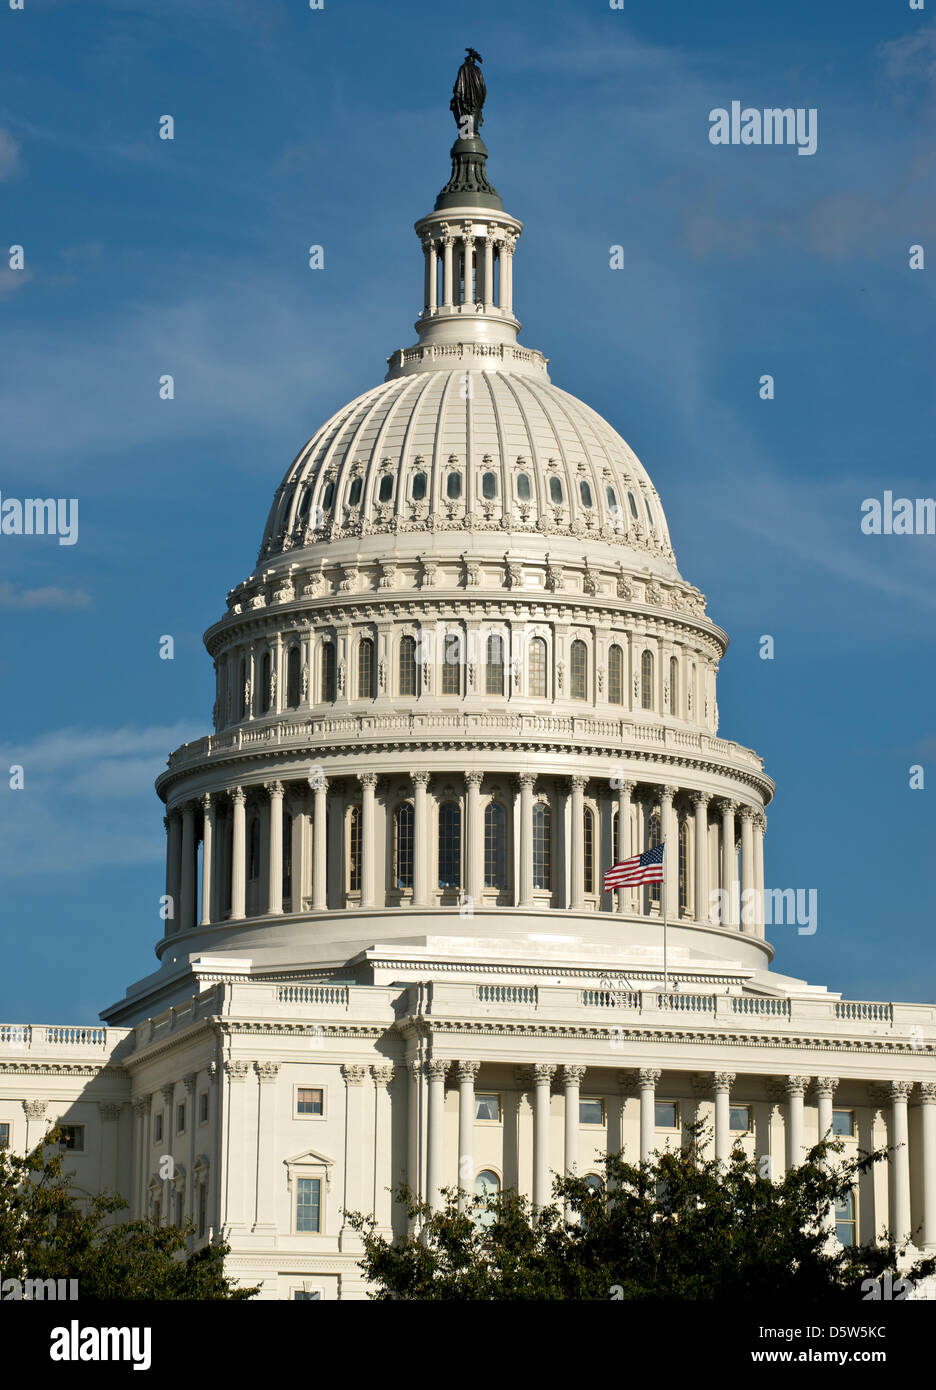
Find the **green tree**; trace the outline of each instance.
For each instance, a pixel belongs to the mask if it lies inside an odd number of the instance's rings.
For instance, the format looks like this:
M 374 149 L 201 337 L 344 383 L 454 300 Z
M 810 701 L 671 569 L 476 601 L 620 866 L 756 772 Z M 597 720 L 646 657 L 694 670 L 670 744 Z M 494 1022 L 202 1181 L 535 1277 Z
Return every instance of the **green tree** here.
M 189 1300 L 247 1299 L 257 1294 L 257 1288 L 236 1288 L 224 1274 L 224 1261 L 230 1247 L 222 1242 L 191 1250 L 194 1227 L 159 1226 L 150 1220 L 115 1222 L 112 1218 L 128 1204 L 113 1193 L 87 1194 L 77 1190 L 65 1168 L 57 1131 L 51 1131 L 33 1151 L 24 1156 L 0 1150 L 0 1270 L 4 1279 L 77 1279 L 79 1299 Z
M 886 1158 L 886 1150 L 843 1160 L 841 1141 L 825 1141 L 811 1149 L 805 1161 L 776 1182 L 765 1177 L 739 1143 L 724 1167 L 705 1155 L 705 1132 L 694 1125 L 683 1147 L 635 1166 L 619 1155 L 605 1158 L 603 1190 L 579 1178 L 555 1179 L 552 1203 L 539 1212 L 514 1192 L 471 1198 L 466 1212 L 458 1212 L 457 1192 L 446 1188 L 444 1209 L 433 1212 L 404 1186 L 399 1192 L 417 1229 L 404 1239 L 390 1241 L 376 1234 L 374 1220 L 353 1212 L 348 1219 L 365 1243 L 361 1266 L 377 1299 L 434 1299 L 714 1300 L 740 1302 L 770 1298 L 854 1302 L 889 1270 L 897 1277 L 898 1249 L 891 1243 L 843 1248 L 828 1238 L 833 1211 L 853 1188 L 860 1174 Z M 902 1278 L 921 1279 L 936 1271 L 936 1259 L 927 1258 L 902 1271 Z

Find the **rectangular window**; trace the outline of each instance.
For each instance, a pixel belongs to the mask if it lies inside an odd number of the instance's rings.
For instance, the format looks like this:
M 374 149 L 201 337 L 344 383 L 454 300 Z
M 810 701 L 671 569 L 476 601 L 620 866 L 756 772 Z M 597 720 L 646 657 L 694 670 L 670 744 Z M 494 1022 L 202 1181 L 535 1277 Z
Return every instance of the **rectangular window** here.
M 657 1128 L 676 1129 L 679 1123 L 678 1107 L 675 1102 L 656 1101 L 655 1106 L 655 1124 Z
M 321 1178 L 298 1178 L 297 1184 L 296 1231 L 302 1233 L 318 1233 L 320 1229 L 320 1202 Z
M 584 883 L 584 891 L 591 894 L 594 890 L 594 819 L 592 811 L 586 806 L 583 812 Z
M 79 1153 L 84 1152 L 85 1142 L 85 1125 L 58 1125 L 60 1135 L 59 1144 L 60 1149 Z
M 207 1092 L 203 1092 L 200 1096 L 199 1101 L 199 1123 L 203 1124 L 208 1122 L 209 1114 L 209 1098 Z
M 579 1118 L 581 1124 L 590 1125 L 603 1125 L 605 1121 L 604 1104 L 602 1099 L 581 1098 L 579 1104 Z
M 318 1301 L 322 1299 L 321 1291 L 317 1290 L 312 1291 L 296 1290 L 293 1294 L 293 1301 Z
M 492 1093 L 475 1093 L 475 1116 L 476 1120 L 492 1121 L 496 1122 L 501 1120 L 500 1095 Z
M 447 634 L 444 640 L 441 694 L 446 695 L 461 695 L 461 638 L 456 634 Z
M 163 1117 L 161 1113 L 156 1115 L 154 1119 L 153 1142 L 160 1142 L 163 1137 Z
M 183 1133 L 185 1129 L 186 1117 L 186 1108 L 185 1103 L 179 1103 L 176 1108 L 176 1133 Z
M 184 1223 L 184 1198 L 182 1193 L 177 1193 L 175 1200 L 175 1225 L 181 1227 Z
M 10 1143 L 10 1139 L 11 1127 L 9 1122 L 2 1122 L 0 1125 L 0 1149 L 5 1149 L 9 1147 Z
M 750 1107 L 744 1106 L 730 1106 L 730 1129 L 733 1131 L 748 1131 L 752 1129 Z
M 855 1137 L 855 1121 L 854 1112 L 850 1110 L 836 1110 L 832 1113 L 832 1135 L 838 1137 Z
M 307 1115 L 322 1116 L 324 1112 L 324 1091 L 319 1088 L 299 1088 L 297 1092 L 296 1111 L 297 1115 Z
M 198 1224 L 197 1229 L 198 1237 L 202 1238 L 206 1235 L 207 1225 L 207 1184 L 204 1182 L 200 1182 L 198 1192 Z

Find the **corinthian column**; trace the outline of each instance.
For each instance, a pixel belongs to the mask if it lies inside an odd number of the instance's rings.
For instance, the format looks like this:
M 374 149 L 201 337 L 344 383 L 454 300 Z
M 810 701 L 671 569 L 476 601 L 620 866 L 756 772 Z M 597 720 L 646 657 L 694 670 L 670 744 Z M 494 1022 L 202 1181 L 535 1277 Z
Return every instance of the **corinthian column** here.
M 459 1158 L 458 1169 L 459 1209 L 463 1211 L 467 1208 L 474 1190 L 474 1169 L 473 1142 L 475 1118 L 475 1079 L 480 1068 L 480 1062 L 476 1060 L 463 1060 L 456 1063 L 456 1074 L 459 1092 L 459 1123 L 458 1128 Z
M 695 880 L 694 909 L 695 917 L 698 922 L 708 922 L 710 917 L 709 857 L 708 852 L 708 808 L 710 797 L 706 792 L 695 791 L 690 794 L 694 809 L 695 845 Z
M 580 911 L 584 909 L 585 875 L 584 848 L 584 791 L 586 780 L 585 776 L 575 775 L 570 778 L 572 807 L 571 816 L 572 821 L 570 850 L 571 866 L 571 909 Z
M 179 814 L 175 811 L 170 811 L 165 818 L 168 836 L 167 849 L 166 889 L 169 915 L 167 923 L 167 933 L 179 930 L 181 853 L 182 824 Z
M 312 906 L 314 911 L 325 911 L 327 904 L 327 822 L 326 815 L 328 782 L 324 776 L 319 776 L 314 784 L 313 803 L 313 897 Z
M 787 1171 L 801 1164 L 803 1160 L 804 1100 L 804 1094 L 810 1082 L 810 1077 L 789 1075 L 785 1082 L 787 1102 L 786 1149 L 786 1165 Z
M 721 886 L 726 896 L 722 899 L 723 905 L 720 921 L 725 926 L 738 925 L 735 919 L 736 850 L 735 845 L 735 817 L 736 803 L 730 800 L 722 800 L 720 804 L 722 820 L 721 842 L 722 860 Z
M 427 907 L 429 902 L 429 837 L 427 791 L 430 774 L 426 771 L 417 771 L 411 774 L 414 791 L 414 879 L 413 902 L 416 907 Z
M 678 916 L 678 888 L 679 846 L 673 807 L 673 801 L 678 789 L 672 786 L 664 786 L 661 792 L 660 806 L 661 818 L 661 838 L 666 844 L 664 855 L 664 880 L 662 891 L 667 921 L 673 922 Z
M 643 1068 L 639 1070 L 637 1078 L 639 1090 L 640 1116 L 640 1162 L 649 1162 L 652 1154 L 655 1131 L 655 1089 L 661 1075 L 660 1069 Z
M 428 1160 L 427 1177 L 428 1201 L 433 1211 L 440 1210 L 443 1202 L 441 1190 L 444 1178 L 444 1110 L 445 1078 L 449 1065 L 448 1061 L 436 1059 L 426 1063 L 426 1072 L 428 1080 Z
M 892 1224 L 892 1237 L 898 1246 L 909 1239 L 911 1232 L 910 1181 L 907 1101 L 913 1083 L 906 1081 L 893 1081 L 890 1086 L 889 1095 L 891 1106 L 891 1148 L 890 1163 L 893 1183 Z
M 453 249 L 454 237 L 449 234 L 444 234 L 441 239 L 443 250 L 443 308 L 452 309 L 453 299 Z
M 481 904 L 482 889 L 483 835 L 480 816 L 480 787 L 482 779 L 482 773 L 478 771 L 470 771 L 465 773 L 466 793 L 466 832 L 465 836 L 466 856 L 466 890 L 472 908 Z
M 755 924 L 755 934 L 762 940 L 765 936 L 765 900 L 764 847 L 764 835 L 766 830 L 767 818 L 762 811 L 755 816 L 754 825 L 754 874 L 757 899 L 757 910 Z
M 586 1071 L 585 1065 L 563 1065 L 562 1076 L 564 1092 L 564 1168 L 566 1177 L 573 1177 L 577 1175 L 579 1163 L 580 1091 L 580 1087 Z
M 375 870 L 376 848 L 374 824 L 375 820 L 375 790 L 377 779 L 376 773 L 367 772 L 358 774 L 358 779 L 362 789 L 361 828 L 362 851 L 361 874 L 361 907 L 373 907 L 375 898 Z
M 267 912 L 272 915 L 282 913 L 283 834 L 283 804 L 284 788 L 280 781 L 265 784 L 265 788 L 269 795 L 269 842 L 268 895 Z
M 936 1248 L 936 1082 L 920 1082 L 921 1125 L 921 1176 L 923 1216 L 922 1235 L 922 1245 L 928 1252 Z
M 238 786 L 231 790 L 232 813 L 231 909 L 230 914 L 231 921 L 242 919 L 245 915 L 246 857 L 245 806 L 246 797 L 242 788 Z
M 213 851 L 214 847 L 215 809 L 211 796 L 207 794 L 201 798 L 203 817 L 202 841 L 203 845 L 202 860 L 201 925 L 210 925 L 212 917 Z
M 538 1210 L 548 1204 L 550 1192 L 549 1161 L 550 1083 L 556 1069 L 554 1065 L 545 1063 L 535 1063 L 532 1068 L 534 1087 L 534 1154 L 533 1177 L 533 1206 Z
M 715 1107 L 715 1153 L 716 1161 L 723 1166 L 727 1166 L 730 1157 L 731 1147 L 730 1112 L 730 1090 L 735 1078 L 735 1073 L 721 1072 L 713 1075 L 713 1087 Z
M 180 880 L 180 930 L 192 930 L 195 924 L 195 840 L 194 805 L 190 802 L 184 805 L 182 815 L 182 858 Z
M 519 907 L 532 907 L 534 890 L 533 839 L 533 790 L 536 774 L 522 773 L 517 776 L 516 781 L 520 794 L 520 880 Z
M 755 894 L 754 835 L 753 828 L 755 813 L 753 808 L 747 805 L 742 805 L 739 810 L 741 822 L 741 926 L 744 933 L 755 935 L 758 915 Z
M 635 786 L 634 781 L 624 779 L 619 782 L 618 789 L 618 841 L 617 854 L 618 860 L 625 860 L 631 856 L 633 852 L 631 841 L 631 799 Z M 617 891 L 617 907 L 619 912 L 623 913 L 634 910 L 634 889 L 621 887 Z

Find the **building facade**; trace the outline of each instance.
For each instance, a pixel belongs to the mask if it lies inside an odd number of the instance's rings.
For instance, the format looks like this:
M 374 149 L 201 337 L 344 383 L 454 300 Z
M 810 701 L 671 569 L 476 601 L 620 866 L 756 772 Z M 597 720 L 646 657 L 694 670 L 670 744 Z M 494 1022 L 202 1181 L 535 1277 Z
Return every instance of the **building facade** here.
M 521 227 L 487 180 L 484 142 L 470 132 L 454 142 L 451 179 L 417 229 L 424 260 L 416 345 L 392 353 L 384 382 L 345 406 L 311 437 L 276 490 L 255 566 L 204 638 L 217 675 L 212 733 L 173 752 L 156 786 L 166 808 L 165 934 L 155 947 L 160 966 L 104 1012 L 102 1027 L 0 1025 L 0 1140 L 23 1150 L 60 1122 L 80 1185 L 120 1189 L 136 1215 L 195 1222 L 199 1241 L 222 1235 L 231 1243 L 230 1271 L 269 1298 L 361 1298 L 360 1244 L 344 1213 L 372 1211 L 384 1233 L 404 1233 L 407 1216 L 393 1193 L 403 1178 L 433 1203 L 443 1187 L 514 1187 L 545 1203 L 554 1172 L 595 1173 L 603 1152 L 645 1158 L 706 1118 L 719 1156 L 738 1139 L 776 1176 L 830 1129 L 849 1147 L 894 1146 L 890 1162 L 865 1176 L 836 1221 L 839 1239 L 869 1241 L 886 1231 L 936 1252 L 936 1007 L 853 1000 L 775 971 L 765 925 L 781 902 L 764 888 L 765 811 L 775 789 L 757 753 L 719 736 L 716 681 L 727 638 L 677 567 L 660 499 L 643 465 L 606 420 L 550 382 L 544 355 L 519 345 L 512 267 Z M 616 860 L 665 842 L 664 883 L 604 893 L 603 870 Z

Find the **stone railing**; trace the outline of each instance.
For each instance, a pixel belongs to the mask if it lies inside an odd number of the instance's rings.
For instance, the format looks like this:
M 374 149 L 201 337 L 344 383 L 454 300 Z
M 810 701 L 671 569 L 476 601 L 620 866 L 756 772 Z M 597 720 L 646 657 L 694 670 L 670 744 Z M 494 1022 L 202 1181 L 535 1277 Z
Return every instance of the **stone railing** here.
M 278 1003 L 297 1003 L 347 1006 L 349 1002 L 349 990 L 347 986 L 320 984 L 310 985 L 286 985 L 277 987 L 275 996 Z
M 516 1004 L 536 1006 L 538 1001 L 538 992 L 536 987 L 532 986 L 510 985 L 490 985 L 482 984 L 477 986 L 477 995 L 479 1002 L 487 1004 Z
M 34 1050 L 42 1048 L 59 1049 L 92 1049 L 103 1054 L 126 1036 L 126 1029 L 109 1029 L 103 1026 L 7 1024 L 0 1024 L 0 1047 L 12 1050 Z
M 716 758 L 758 772 L 763 770 L 763 759 L 746 747 L 699 732 L 661 725 L 636 723 L 623 718 L 593 716 L 480 711 L 427 711 L 404 713 L 333 715 L 244 725 L 182 745 L 169 756 L 168 768 L 174 771 L 196 764 L 235 755 L 240 751 L 314 750 L 318 746 L 342 742 L 396 741 L 400 737 L 430 734 L 459 740 L 469 738 L 489 739 L 495 733 L 512 742 L 538 741 L 545 737 L 574 743 L 595 742 L 605 745 L 609 752 L 617 753 L 649 746 L 659 751 L 692 752 L 702 758 Z

